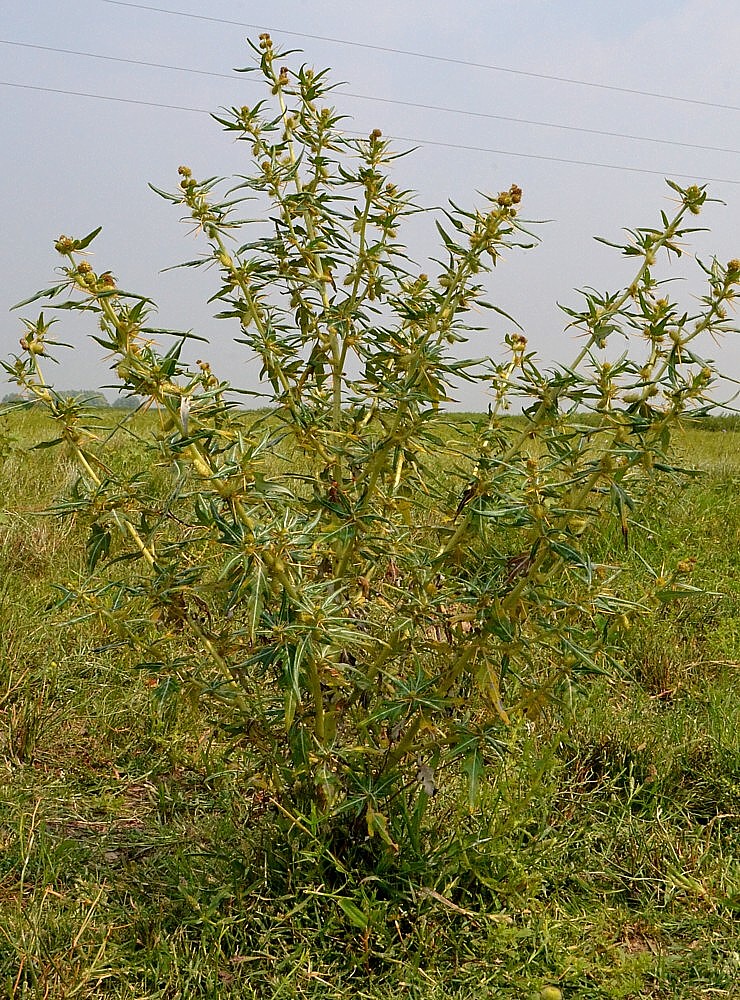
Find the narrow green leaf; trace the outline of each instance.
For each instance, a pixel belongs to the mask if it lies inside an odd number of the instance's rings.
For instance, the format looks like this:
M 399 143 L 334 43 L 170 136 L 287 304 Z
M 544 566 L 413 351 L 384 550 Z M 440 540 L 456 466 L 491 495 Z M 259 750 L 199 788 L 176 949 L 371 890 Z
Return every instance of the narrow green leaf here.
M 468 780 L 468 800 L 469 808 L 471 812 L 475 809 L 479 798 L 480 782 L 484 769 L 484 765 L 482 755 L 477 744 L 472 751 L 465 758 L 463 762 L 462 769 Z
M 46 441 L 40 442 L 32 446 L 30 450 L 40 450 L 54 447 L 62 443 L 64 439 L 62 437 Z
M 95 229 L 86 236 L 80 240 L 75 240 L 75 250 L 83 250 L 87 248 L 102 230 L 102 226 Z
M 87 565 L 88 570 L 92 572 L 100 560 L 105 558 L 109 552 L 111 540 L 111 534 L 108 529 L 96 523 L 92 525 L 91 531 L 86 543 Z
M 68 287 L 68 282 L 65 282 L 39 291 L 28 298 L 12 306 L 10 310 L 15 310 L 23 307 L 43 298 L 52 298 Z
M 351 901 L 343 897 L 336 897 L 338 903 L 343 912 L 354 926 L 361 930 L 366 930 L 369 925 L 369 917 Z

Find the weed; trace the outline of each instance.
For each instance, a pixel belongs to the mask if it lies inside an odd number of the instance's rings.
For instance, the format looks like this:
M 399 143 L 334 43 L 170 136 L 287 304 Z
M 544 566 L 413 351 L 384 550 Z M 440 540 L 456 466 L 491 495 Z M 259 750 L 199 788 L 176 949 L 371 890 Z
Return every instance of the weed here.
M 147 323 L 148 303 L 92 269 L 83 254 L 91 239 L 59 238 L 65 277 L 46 297 L 73 291 L 75 307 L 94 312 L 123 387 L 149 403 L 148 414 L 100 414 L 46 385 L 43 358 L 56 349 L 47 317 L 25 324 L 23 355 L 6 368 L 42 404 L 6 418 L 14 446 L 0 473 L 13 498 L 3 519 L 0 857 L 0 980 L 8 997 L 456 997 L 729 997 L 737 982 L 738 840 L 737 572 L 736 430 L 680 430 L 684 414 L 703 410 L 712 373 L 694 351 L 694 335 L 728 329 L 722 311 L 740 271 L 736 262 L 706 267 L 707 295 L 693 316 L 664 298 L 652 274 L 658 252 L 676 253 L 684 218 L 702 208 L 704 190 L 672 187 L 682 203 L 674 219 L 634 233 L 622 249 L 639 265 L 634 282 L 615 296 L 587 292 L 585 308 L 570 318 L 587 337 L 572 366 L 545 373 L 519 333 L 508 336 L 508 361 L 486 373 L 496 397 L 488 418 L 445 417 L 441 411 L 454 376 L 479 377 L 449 349 L 463 340 L 487 262 L 524 237 L 515 185 L 472 213 L 453 207 L 442 221 L 442 259 L 431 279 L 402 256 L 395 227 L 415 207 L 385 174 L 393 153 L 377 132 L 359 143 L 341 136 L 320 74 L 276 70 L 266 35 L 256 49 L 277 105 L 274 113 L 237 107 L 221 121 L 258 154 L 247 188 L 277 221 L 234 250 L 231 205 L 184 167 L 175 200 L 205 232 L 208 262 L 220 270 L 219 302 L 263 364 L 273 406 L 268 412 L 244 415 L 205 360 L 191 371 L 180 362 L 179 344 L 160 354 Z M 647 337 L 647 358 L 607 362 L 604 348 L 617 331 Z M 655 471 L 702 465 L 705 476 L 656 487 Z M 53 582 L 67 585 L 63 617 L 51 619 Z M 41 507 L 68 517 L 65 523 L 35 519 Z M 504 404 L 519 395 L 525 414 L 510 418 Z M 34 541 L 23 526 L 49 525 Z

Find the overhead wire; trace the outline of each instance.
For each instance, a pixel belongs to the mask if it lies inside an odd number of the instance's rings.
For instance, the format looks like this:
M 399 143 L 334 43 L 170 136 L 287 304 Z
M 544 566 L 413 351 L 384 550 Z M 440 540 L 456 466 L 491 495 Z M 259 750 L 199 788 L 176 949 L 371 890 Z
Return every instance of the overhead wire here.
M 416 109 L 505 122 L 605 137 L 709 151 L 740 155 L 740 149 L 681 141 L 650 136 L 635 135 L 608 130 L 590 128 L 477 111 L 368 95 L 351 92 L 336 88 L 343 97 Z M 109 55 L 5 39 L 0 39 L 0 44 L 15 47 L 95 59 L 148 68 L 161 69 L 231 80 L 244 80 L 236 73 L 230 74 L 182 66 Z
M 210 115 L 212 113 L 206 109 L 148 101 L 144 100 L 88 93 L 84 92 L 6 81 L 0 81 L 0 86 L 77 97 L 163 109 Z
M 661 176 L 683 177 L 696 181 L 736 185 L 740 183 L 740 179 L 709 177 L 681 171 L 669 171 L 554 156 L 456 143 L 389 134 L 386 138 L 419 146 L 435 146 L 452 149 L 528 159 Z M 207 109 L 98 94 L 0 80 L 0 86 L 112 102 L 202 114 L 212 116 L 212 112 Z M 349 134 L 360 136 L 365 133 L 347 130 Z
M 525 70 L 428 53 L 321 35 L 274 27 L 272 31 L 283 35 L 367 49 L 367 50 L 418 58 L 526 77 L 628 94 L 632 95 L 739 112 L 740 106 L 675 95 L 649 91 Z M 110 5 L 130 8 L 209 22 L 259 30 L 265 27 L 265 22 L 260 24 L 221 18 L 131 2 L 127 0 L 99 0 Z

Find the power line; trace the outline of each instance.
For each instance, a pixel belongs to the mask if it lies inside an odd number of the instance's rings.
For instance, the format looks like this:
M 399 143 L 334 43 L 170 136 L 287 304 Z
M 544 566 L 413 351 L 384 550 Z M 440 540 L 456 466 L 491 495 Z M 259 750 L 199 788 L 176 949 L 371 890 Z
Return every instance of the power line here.
M 677 171 L 668 171 L 552 156 L 541 154 L 532 154 L 515 151 L 402 136 L 388 135 L 386 138 L 419 146 L 434 146 L 465 151 L 488 153 L 497 155 L 592 167 L 653 175 L 682 177 L 697 181 L 727 184 L 740 184 L 740 180 L 734 179 L 701 176 Z M 212 117 L 212 113 L 207 109 L 153 102 L 142 100 L 104 95 L 4 81 L 0 81 L 0 86 L 98 100 L 208 115 Z M 353 132 L 348 130 L 348 134 L 363 136 L 363 132 Z
M 521 76 L 531 78 L 587 87 L 645 97 L 703 106 L 724 110 L 740 111 L 740 106 L 724 104 L 697 99 L 686 98 L 658 92 L 652 92 L 583 80 L 546 74 L 420 52 L 326 36 L 293 31 L 281 28 L 274 28 L 274 32 L 294 37 L 309 39 L 362 48 L 375 51 L 418 58 Z M 264 24 L 258 24 L 190 13 L 120 0 L 100 0 L 108 4 L 215 23 L 254 29 L 264 29 Z
M 93 99 L 142 106 L 210 115 L 212 113 L 206 109 L 158 103 L 142 100 L 103 95 L 32 85 L 4 81 L 0 81 L 0 86 L 36 91 L 40 92 Z
M 717 183 L 740 184 L 740 180 L 723 179 L 698 176 L 690 174 L 635 167 L 601 162 L 559 157 L 542 154 L 535 154 L 477 146 L 460 145 L 437 140 L 423 139 L 416 139 L 404 136 L 388 135 L 384 138 L 425 146 L 427 145 L 447 148 L 489 153 L 505 156 L 510 156 L 566 164 L 570 164 L 661 176 L 674 176 L 688 178 L 694 181 L 700 181 Z
M 605 137 L 617 138 L 664 145 L 669 145 L 706 151 L 740 154 L 740 149 L 691 143 L 675 140 L 629 134 L 606 130 L 601 130 L 558 123 L 521 118 L 440 106 L 408 102 L 390 98 L 372 97 L 340 91 L 344 96 L 383 103 L 399 105 L 416 109 L 450 113 L 483 119 L 501 121 Z
M 704 151 L 719 152 L 740 155 L 740 150 L 736 149 L 647 136 L 628 134 L 607 130 L 594 129 L 564 124 L 448 107 L 366 95 L 340 90 L 341 96 L 367 101 L 401 106 L 419 110 L 424 110 L 547 128 L 591 135 L 682 147 Z M 153 62 L 11 40 L 0 39 L 0 44 L 4 45 L 133 65 L 232 80 L 244 80 L 240 76 L 176 65 Z M 258 83 L 248 78 L 247 83 Z
M 200 75 L 232 80 L 244 79 L 235 73 L 223 73 L 167 64 L 152 62 L 83 51 L 4 39 L 0 39 L 0 44 L 5 45 L 42 51 L 93 58 L 101 60 L 151 68 L 180 71 Z

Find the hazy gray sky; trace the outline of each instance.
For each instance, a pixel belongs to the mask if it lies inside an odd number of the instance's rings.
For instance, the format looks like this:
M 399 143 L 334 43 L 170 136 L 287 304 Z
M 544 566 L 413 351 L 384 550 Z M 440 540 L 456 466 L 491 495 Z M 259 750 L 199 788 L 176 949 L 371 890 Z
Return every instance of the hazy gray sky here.
M 376 126 L 388 135 L 506 151 L 497 153 L 424 145 L 397 165 L 399 183 L 416 189 L 421 204 L 474 203 L 476 190 L 496 192 L 516 181 L 524 190 L 523 217 L 553 220 L 539 230 L 543 244 L 526 254 L 512 254 L 491 278 L 490 299 L 518 318 L 544 359 L 566 361 L 575 351 L 556 303 L 578 304 L 575 287 L 616 288 L 634 267 L 592 239 L 595 234 L 619 240 L 621 227 L 652 224 L 672 203 L 663 175 L 685 183 L 711 177 L 710 194 L 727 202 L 707 209 L 699 221 L 713 232 L 698 235 L 692 246 L 701 257 L 740 257 L 740 73 L 740 5 L 737 0 L 569 1 L 398 0 L 252 3 L 245 0 L 150 0 L 149 9 L 97 0 L 4 0 L 0 8 L 0 80 L 8 83 L 204 109 L 253 103 L 260 92 L 251 80 L 158 69 L 28 47 L 34 45 L 224 73 L 251 61 L 244 39 L 269 29 L 277 45 L 303 48 L 305 62 L 324 67 L 353 94 L 459 109 L 455 114 L 335 95 L 335 103 L 365 135 Z M 243 151 L 206 114 L 98 100 L 3 85 L 1 158 L 3 235 L 0 265 L 0 352 L 14 353 L 22 330 L 9 306 L 52 281 L 59 259 L 51 245 L 60 233 L 78 236 L 102 224 L 94 261 L 96 268 L 113 270 L 122 286 L 152 296 L 159 304 L 158 324 L 209 335 L 213 368 L 237 384 L 255 386 L 257 368 L 231 340 L 237 329 L 212 319 L 206 301 L 215 286 L 209 272 L 159 272 L 201 250 L 173 208 L 148 190 L 148 181 L 173 191 L 180 162 L 190 164 L 196 176 L 244 172 Z M 64 313 L 61 337 L 77 345 L 58 374 L 59 387 L 102 385 L 108 372 L 83 335 L 90 326 Z M 305 35 L 322 36 L 683 98 L 680 102 L 311 39 Z M 460 110 L 728 149 L 724 152 L 613 137 L 465 115 Z M 705 349 L 729 375 L 740 379 L 740 335 Z M 498 356 L 508 323 L 491 320 L 490 332 L 477 336 L 469 354 Z M 429 224 L 411 229 L 411 255 L 420 260 L 435 250 Z M 600 162 L 634 171 L 554 162 L 516 154 Z M 483 407 L 485 399 L 478 392 L 460 395 L 465 406 Z M 688 302 L 699 286 L 688 282 L 682 292 Z M 254 23 L 254 29 L 201 18 Z

